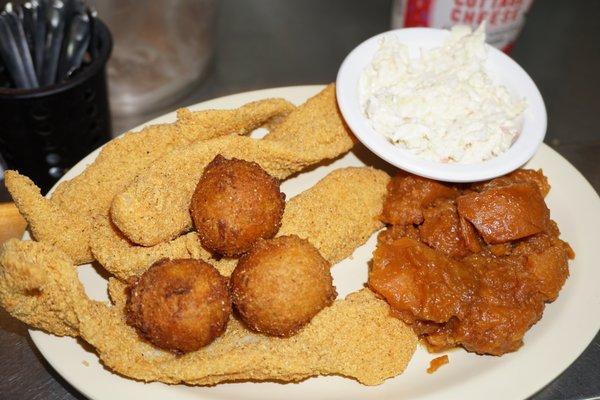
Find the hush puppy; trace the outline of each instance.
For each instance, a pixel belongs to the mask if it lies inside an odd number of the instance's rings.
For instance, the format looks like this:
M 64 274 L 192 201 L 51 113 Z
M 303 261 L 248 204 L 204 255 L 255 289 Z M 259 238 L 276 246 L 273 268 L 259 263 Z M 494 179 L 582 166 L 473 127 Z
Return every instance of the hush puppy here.
M 180 354 L 197 350 L 210 343 L 224 332 L 231 312 L 231 300 L 228 292 L 227 281 L 213 266 L 203 261 L 191 259 L 180 259 L 170 260 L 164 259 L 156 262 L 142 275 L 135 280 L 130 287 L 126 307 L 127 324 L 136 328 L 141 336 L 157 347 Z
M 190 211 L 201 243 L 208 250 L 221 256 L 234 257 L 245 253 L 259 239 L 269 239 L 275 236 L 280 227 L 285 205 L 285 196 L 280 190 L 280 182 L 271 176 L 256 163 L 233 158 L 229 160 L 218 154 L 206 167 L 197 185 L 191 201 Z
M 307 241 L 296 236 L 280 236 L 272 240 L 261 240 L 247 253 L 239 261 L 230 279 L 231 296 L 240 316 L 249 328 L 268 335 L 283 337 L 289 337 L 296 333 L 324 308 L 331 305 L 337 295 L 330 271 L 330 265 L 321 255 L 316 248 Z

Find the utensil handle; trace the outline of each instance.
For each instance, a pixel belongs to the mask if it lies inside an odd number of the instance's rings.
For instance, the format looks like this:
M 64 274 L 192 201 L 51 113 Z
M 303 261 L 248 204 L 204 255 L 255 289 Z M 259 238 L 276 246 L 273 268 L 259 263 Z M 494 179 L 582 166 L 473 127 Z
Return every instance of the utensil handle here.
M 22 88 L 30 88 L 31 85 L 25 71 L 18 47 L 11 31 L 9 24 L 6 19 L 6 15 L 0 15 L 0 53 L 9 72 L 17 87 Z
M 90 37 L 89 32 L 89 19 L 87 14 L 76 14 L 71 20 L 71 22 L 59 64 L 57 81 L 65 80 L 68 76 L 80 66 L 84 55 L 88 46 Z
M 39 86 L 36 74 L 35 73 L 33 63 L 27 42 L 24 30 L 19 17 L 14 11 L 6 12 L 5 16 L 12 33 L 13 38 L 14 38 L 27 80 L 30 88 L 34 88 Z
M 37 0 L 32 1 L 32 5 L 37 11 L 37 17 L 34 35 L 35 49 L 35 54 L 34 59 L 36 74 L 40 83 L 42 82 L 42 76 L 44 57 L 44 53 L 46 33 L 46 14 L 47 10 L 45 1 L 38 2 Z
M 31 2 L 29 1 L 23 4 L 21 14 L 22 20 L 21 20 L 27 41 L 31 58 L 35 68 L 35 42 L 34 38 L 37 16 L 37 9 L 34 9 Z
M 42 80 L 41 84 L 44 86 L 53 84 L 56 80 L 58 63 L 64 32 L 64 3 L 59 0 L 55 0 L 48 11 L 46 20 L 48 28 L 47 32 L 44 59 L 44 67 L 42 71 Z

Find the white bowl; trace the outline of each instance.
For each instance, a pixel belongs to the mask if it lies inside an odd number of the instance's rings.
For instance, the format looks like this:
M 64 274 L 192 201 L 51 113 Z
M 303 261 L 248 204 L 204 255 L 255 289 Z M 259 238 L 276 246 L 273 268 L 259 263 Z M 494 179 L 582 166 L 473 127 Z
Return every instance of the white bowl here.
M 346 57 L 339 70 L 336 83 L 338 104 L 346 122 L 357 137 L 366 147 L 383 159 L 399 168 L 418 175 L 438 180 L 453 182 L 470 182 L 490 179 L 507 173 L 520 167 L 533 156 L 543 140 L 546 132 L 547 118 L 545 106 L 539 90 L 531 78 L 515 61 L 499 50 L 487 45 L 488 54 L 486 68 L 494 81 L 503 85 L 515 96 L 526 100 L 527 108 L 524 113 L 522 130 L 518 138 L 506 152 L 496 157 L 483 162 L 467 164 L 433 162 L 419 157 L 393 144 L 386 138 L 374 130 L 363 113 L 359 101 L 359 79 L 364 68 L 368 66 L 379 47 L 381 36 L 391 34 L 396 35 L 401 42 L 408 46 L 411 56 L 417 56 L 419 48 L 429 49 L 440 46 L 450 31 L 430 28 L 409 28 L 389 31 L 370 38 L 358 46 Z

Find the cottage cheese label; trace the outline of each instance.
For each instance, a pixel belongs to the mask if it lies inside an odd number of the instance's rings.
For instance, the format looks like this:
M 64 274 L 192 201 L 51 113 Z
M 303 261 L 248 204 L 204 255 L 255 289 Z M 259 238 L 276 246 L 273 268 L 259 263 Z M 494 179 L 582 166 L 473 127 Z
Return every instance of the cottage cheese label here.
M 468 25 L 475 28 L 486 20 L 486 42 L 506 52 L 510 51 L 525 22 L 525 16 L 534 0 L 393 0 L 392 23 L 392 28 L 415 27 L 430 27 L 448 29 L 455 25 Z
M 359 93 L 362 110 L 376 132 L 385 136 L 397 146 L 425 159 L 438 162 L 461 163 L 474 163 L 487 160 L 505 152 L 519 135 L 526 103 L 522 100 L 513 98 L 505 87 L 494 83 L 484 68 L 486 58 L 485 37 L 485 28 L 482 24 L 474 33 L 466 26 L 452 27 L 451 34 L 441 47 L 429 50 L 422 50 L 419 58 L 410 58 L 408 49 L 391 33 L 383 37 L 380 46 L 371 63 L 362 73 L 359 85 Z

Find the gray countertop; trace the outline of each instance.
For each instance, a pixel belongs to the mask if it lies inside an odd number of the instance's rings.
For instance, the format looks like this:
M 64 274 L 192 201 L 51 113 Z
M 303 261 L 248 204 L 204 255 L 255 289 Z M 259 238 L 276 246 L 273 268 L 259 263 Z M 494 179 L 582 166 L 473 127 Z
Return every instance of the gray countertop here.
M 172 109 L 212 98 L 244 91 L 281 86 L 322 83 L 333 81 L 341 61 L 352 48 L 365 39 L 389 28 L 390 0 L 336 0 L 259 0 L 245 1 L 223 0 L 219 14 L 216 55 L 215 60 L 205 80 L 175 104 L 151 114 L 114 119 L 115 132 L 119 133 Z M 561 0 L 537 0 L 530 12 L 526 26 L 513 51 L 512 55 L 529 73 L 540 88 L 548 109 L 549 123 L 546 141 L 580 170 L 596 190 L 600 192 L 600 77 L 600 1 L 590 0 L 567 1 Z M 33 345 L 23 324 L 13 319 L 0 308 L 0 399 L 78 399 L 83 397 L 57 374 L 45 361 Z M 531 398 L 538 400 L 547 399 L 583 399 L 600 397 L 600 336 L 598 334 L 582 355 L 562 374 Z M 582 312 L 599 314 L 600 310 L 582 310 Z

